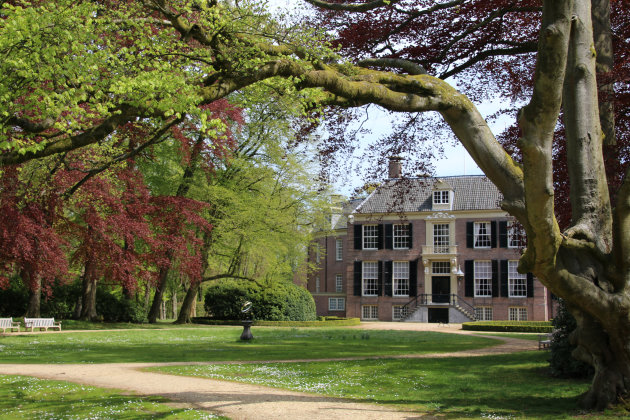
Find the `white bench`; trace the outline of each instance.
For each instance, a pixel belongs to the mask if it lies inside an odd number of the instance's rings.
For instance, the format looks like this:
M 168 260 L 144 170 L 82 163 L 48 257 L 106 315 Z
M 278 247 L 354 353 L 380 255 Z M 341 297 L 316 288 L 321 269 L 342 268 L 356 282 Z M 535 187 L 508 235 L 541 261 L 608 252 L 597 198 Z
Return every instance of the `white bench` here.
M 552 339 L 552 334 L 545 334 L 543 335 L 539 335 L 538 340 L 539 350 L 544 349 L 549 349 L 551 345 Z
M 0 330 L 1 328 L 4 334 L 8 328 L 10 331 L 17 330 L 17 332 L 19 332 L 20 324 L 19 322 L 14 322 L 12 318 L 0 318 Z
M 30 329 L 32 333 L 35 327 L 36 328 L 47 331 L 49 328 L 61 330 L 61 322 L 55 322 L 53 318 L 24 318 L 24 322 L 26 329 Z

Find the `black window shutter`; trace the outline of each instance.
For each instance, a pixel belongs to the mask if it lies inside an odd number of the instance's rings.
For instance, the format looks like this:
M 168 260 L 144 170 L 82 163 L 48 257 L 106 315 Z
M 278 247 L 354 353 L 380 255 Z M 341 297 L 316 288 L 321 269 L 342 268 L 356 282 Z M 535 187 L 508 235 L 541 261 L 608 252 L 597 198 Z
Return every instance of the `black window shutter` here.
M 383 284 L 383 263 L 382 261 L 378 261 L 378 283 L 377 294 L 378 296 L 382 296 L 384 291 Z
M 497 246 L 497 223 L 496 221 L 492 221 L 490 222 L 491 228 L 491 248 L 496 248 Z
M 500 272 L 501 292 L 501 296 L 504 297 L 508 297 L 509 293 L 508 288 L 508 260 L 500 260 Z
M 474 244 L 474 222 L 467 222 L 466 225 L 466 236 L 467 248 L 473 248 Z
M 499 232 L 499 247 L 502 248 L 507 248 L 508 246 L 507 222 L 508 221 L 500 221 L 498 222 Z
M 378 226 L 377 224 L 378 240 L 378 249 L 383 249 L 384 247 L 384 226 L 383 224 L 379 224 Z
M 499 296 L 498 267 L 498 260 L 493 260 L 491 261 L 492 267 L 492 297 L 497 297 Z
M 409 223 L 408 228 L 408 237 L 409 249 L 412 249 L 413 247 L 413 233 L 412 228 L 413 224 L 411 223 Z
M 393 249 L 393 225 L 391 224 L 386 224 L 384 225 L 385 235 L 385 249 Z
M 354 264 L 354 278 L 353 291 L 354 296 L 361 296 L 362 271 L 362 262 L 360 261 L 355 261 Z
M 418 286 L 417 288 L 418 278 L 418 260 L 413 260 L 409 262 L 409 268 L 410 272 L 409 283 L 410 296 L 417 296 L 417 292 Z
M 392 271 L 393 267 L 393 261 L 385 261 L 383 265 L 384 267 L 384 276 L 385 296 L 393 296 L 393 275 Z
M 361 250 L 362 248 L 362 225 L 358 224 L 354 224 L 354 249 Z
M 531 273 L 527 273 L 527 297 L 534 297 L 533 275 L 532 273 Z
M 466 260 L 465 263 L 465 297 L 474 297 L 474 260 Z

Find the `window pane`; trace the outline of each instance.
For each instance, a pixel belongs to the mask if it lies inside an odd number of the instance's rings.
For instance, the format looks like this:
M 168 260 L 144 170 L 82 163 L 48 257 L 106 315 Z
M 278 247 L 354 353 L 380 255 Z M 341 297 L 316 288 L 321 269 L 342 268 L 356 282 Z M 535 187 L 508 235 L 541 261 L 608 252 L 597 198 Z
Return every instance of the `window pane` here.
M 363 296 L 376 296 L 378 292 L 378 262 L 363 262 Z
M 378 249 L 378 225 L 363 225 L 363 249 Z
M 434 224 L 433 227 L 433 237 L 434 253 L 448 253 L 449 251 L 450 240 L 449 229 L 449 224 Z
M 409 296 L 409 264 L 408 260 L 403 262 L 393 262 L 393 292 L 394 296 Z
M 489 248 L 491 245 L 491 234 L 490 223 L 486 222 L 474 222 L 474 248 Z
M 400 305 L 393 305 L 392 310 L 393 308 L 393 319 L 396 320 L 400 320 L 406 318 L 408 315 L 408 306 Z
M 446 261 L 438 261 L 436 262 L 432 262 L 432 273 L 435 274 L 450 274 L 450 262 Z
M 393 227 L 393 245 L 394 249 L 405 249 L 409 248 L 409 224 L 394 224 Z
M 509 297 L 527 297 L 527 274 L 521 274 L 517 272 L 518 262 L 517 260 L 509 260 L 508 263 L 508 279 Z
M 341 261 L 343 258 L 343 242 L 341 239 L 337 239 L 336 242 L 336 259 L 337 261 Z
M 492 267 L 490 261 L 474 261 L 474 271 L 475 293 L 475 297 L 492 297 Z
M 342 274 L 336 274 L 336 292 L 342 292 L 343 283 L 343 279 Z
M 365 319 L 378 319 L 378 306 L 376 305 L 363 305 L 362 308 L 362 318 Z

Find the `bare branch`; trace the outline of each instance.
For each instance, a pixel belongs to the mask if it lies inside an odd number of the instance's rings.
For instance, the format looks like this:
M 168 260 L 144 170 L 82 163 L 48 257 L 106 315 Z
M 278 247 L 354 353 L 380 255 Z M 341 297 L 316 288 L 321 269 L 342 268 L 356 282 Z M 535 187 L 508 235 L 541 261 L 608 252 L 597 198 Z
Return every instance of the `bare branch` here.
M 327 1 L 319 0 L 305 0 L 306 2 L 311 4 L 311 5 L 325 9 L 338 11 L 359 12 L 366 12 L 381 7 L 390 6 L 399 2 L 401 0 L 375 0 L 365 3 L 331 3 Z
M 405 71 L 409 74 L 416 75 L 427 74 L 426 69 L 422 66 L 413 62 L 408 60 L 389 58 L 373 58 L 369 59 L 365 59 L 358 62 L 357 64 L 362 67 L 382 67 L 399 68 Z

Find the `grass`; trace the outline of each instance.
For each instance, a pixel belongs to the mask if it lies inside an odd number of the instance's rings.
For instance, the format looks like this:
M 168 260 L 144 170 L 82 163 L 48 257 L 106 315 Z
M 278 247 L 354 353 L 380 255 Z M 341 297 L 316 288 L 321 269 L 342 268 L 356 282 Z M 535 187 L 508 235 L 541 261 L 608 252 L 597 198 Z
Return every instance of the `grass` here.
M 27 377 L 7 375 L 0 375 L 0 419 L 137 419 L 217 419 L 221 418 L 206 412 L 189 409 L 174 408 L 166 404 L 166 399 L 158 397 L 139 397 L 118 392 L 59 381 L 44 380 Z
M 241 365 L 215 365 L 166 367 L 150 369 L 167 373 L 244 382 L 332 396 L 352 398 L 359 401 L 394 405 L 430 416 L 443 416 L 447 418 L 472 418 L 508 419 L 517 418 L 540 419 L 565 419 L 574 418 L 597 419 L 628 418 L 626 412 L 614 411 L 598 414 L 579 413 L 576 408 L 577 397 L 588 389 L 588 381 L 561 380 L 549 377 L 546 372 L 548 352 L 525 352 L 516 354 L 463 358 L 393 359 L 335 362 L 291 363 L 268 363 Z
M 275 360 L 383 356 L 407 354 L 422 354 L 488 347 L 500 342 L 491 338 L 431 332 L 395 331 L 364 331 L 348 329 L 326 329 L 274 328 L 256 327 L 252 328 L 255 339 L 248 342 L 239 341 L 242 327 L 206 327 L 197 329 L 189 328 L 174 328 L 151 330 L 98 331 L 78 333 L 36 333 L 25 335 L 0 335 L 0 363 L 86 363 L 227 361 Z

